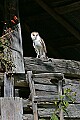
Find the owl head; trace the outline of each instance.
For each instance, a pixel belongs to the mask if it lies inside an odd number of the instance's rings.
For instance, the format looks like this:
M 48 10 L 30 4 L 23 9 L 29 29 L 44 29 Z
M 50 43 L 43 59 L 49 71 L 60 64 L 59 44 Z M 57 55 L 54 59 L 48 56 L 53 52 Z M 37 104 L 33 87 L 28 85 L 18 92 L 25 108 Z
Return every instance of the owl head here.
M 32 40 L 36 40 L 37 38 L 38 36 L 39 38 L 39 33 L 37 32 L 32 32 L 31 35 Z

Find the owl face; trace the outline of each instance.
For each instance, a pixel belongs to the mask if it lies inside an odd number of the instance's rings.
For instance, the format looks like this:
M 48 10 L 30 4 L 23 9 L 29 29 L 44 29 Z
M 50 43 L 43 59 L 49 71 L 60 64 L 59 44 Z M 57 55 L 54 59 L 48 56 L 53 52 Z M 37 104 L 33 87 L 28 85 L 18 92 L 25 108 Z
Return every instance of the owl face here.
M 37 32 L 32 32 L 31 35 L 32 40 L 36 40 L 39 35 L 39 33 Z

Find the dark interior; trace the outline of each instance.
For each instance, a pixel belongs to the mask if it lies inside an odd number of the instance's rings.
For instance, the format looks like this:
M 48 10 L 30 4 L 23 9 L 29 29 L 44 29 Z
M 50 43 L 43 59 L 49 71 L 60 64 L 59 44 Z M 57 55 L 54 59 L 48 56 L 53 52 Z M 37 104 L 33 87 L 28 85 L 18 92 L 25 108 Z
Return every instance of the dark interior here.
M 47 48 L 47 56 L 51 58 L 60 59 L 68 59 L 75 60 L 79 61 L 80 59 L 80 1 L 78 0 L 18 0 L 19 14 L 21 26 L 22 31 L 23 49 L 24 57 L 36 57 L 36 54 L 32 45 L 32 41 L 30 35 L 32 31 L 37 31 L 44 40 Z M 4 4 L 3 0 L 1 0 L 0 3 L 0 36 L 2 33 L 3 24 L 2 22 L 4 18 L 4 9 L 3 11 Z

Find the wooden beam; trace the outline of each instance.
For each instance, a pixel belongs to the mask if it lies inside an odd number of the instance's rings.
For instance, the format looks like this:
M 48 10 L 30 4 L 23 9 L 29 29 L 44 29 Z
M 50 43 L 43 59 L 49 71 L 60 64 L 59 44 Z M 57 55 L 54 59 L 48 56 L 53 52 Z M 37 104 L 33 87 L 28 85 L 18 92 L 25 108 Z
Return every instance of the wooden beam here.
M 57 77 L 58 80 L 63 79 L 63 74 L 59 72 L 60 73 L 45 73 L 33 74 L 33 76 L 31 77 L 38 78 L 45 78 L 56 79 Z
M 54 8 L 54 10 L 60 14 L 64 14 L 67 13 L 78 10 L 79 8 L 80 10 L 80 1 L 76 2 L 65 6 Z
M 18 17 L 18 21 L 17 21 L 14 29 L 14 33 L 12 30 L 11 37 L 11 49 L 12 49 L 11 51 L 12 55 L 11 53 L 12 58 L 12 61 L 15 67 L 12 67 L 12 71 L 15 73 L 25 73 L 24 64 L 23 57 L 23 53 L 22 40 L 21 31 L 21 27 L 19 17 L 18 1 L 19 0 L 5 0 L 4 5 L 5 3 L 5 11 L 4 9 L 5 15 L 5 20 L 7 21 L 11 21 L 15 15 Z M 13 28 L 12 24 L 10 27 L 13 29 Z
M 80 40 L 80 32 L 78 31 L 65 20 L 58 14 L 57 14 L 55 10 L 50 8 L 50 7 L 41 0 L 34 0 L 48 13 L 58 22 L 63 26 L 72 34 L 79 40 Z
M 13 97 L 14 95 L 14 78 L 12 76 L 8 76 L 5 72 L 4 74 L 4 97 Z
M 47 61 L 43 61 L 39 59 L 30 57 L 24 57 L 25 67 L 25 71 L 33 71 L 33 73 L 45 72 L 49 73 L 47 72 L 60 72 L 65 74 L 65 76 L 67 76 L 71 78 L 77 78 L 75 79 L 80 78 L 80 62 L 72 60 L 68 60 L 60 59 L 48 58 L 51 60 Z

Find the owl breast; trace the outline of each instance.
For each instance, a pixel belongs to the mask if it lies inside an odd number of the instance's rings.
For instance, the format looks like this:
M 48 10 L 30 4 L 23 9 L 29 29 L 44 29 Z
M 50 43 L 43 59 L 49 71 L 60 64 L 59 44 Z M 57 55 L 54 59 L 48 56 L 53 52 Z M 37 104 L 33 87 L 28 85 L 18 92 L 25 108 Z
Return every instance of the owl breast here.
M 34 41 L 35 47 L 39 48 L 43 47 L 42 46 L 39 40 L 36 40 Z

